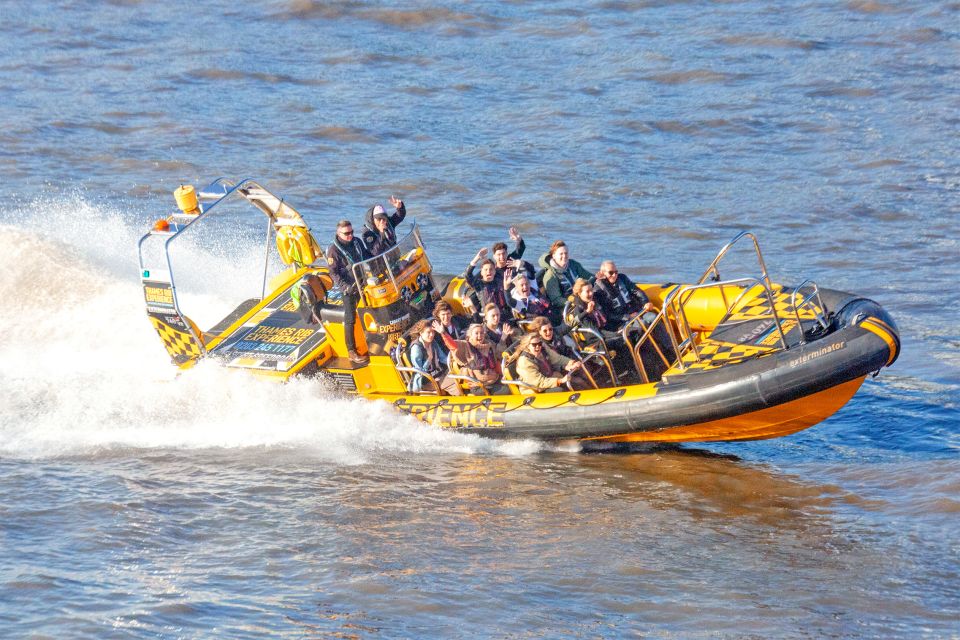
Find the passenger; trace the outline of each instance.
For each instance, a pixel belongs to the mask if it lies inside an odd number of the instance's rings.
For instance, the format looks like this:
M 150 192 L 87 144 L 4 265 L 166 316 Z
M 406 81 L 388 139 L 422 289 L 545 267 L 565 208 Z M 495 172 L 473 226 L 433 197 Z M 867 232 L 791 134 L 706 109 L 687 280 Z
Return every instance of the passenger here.
M 466 334 L 466 329 L 469 325 L 469 321 L 465 318 L 455 315 L 449 303 L 444 300 L 438 300 L 434 306 L 433 312 L 433 316 L 435 320 L 435 328 L 441 335 L 446 334 L 455 339 L 464 339 Z
M 601 292 L 597 299 L 603 308 L 609 322 L 614 326 L 620 327 L 628 320 L 640 313 L 649 313 L 653 312 L 653 306 L 646 294 L 633 283 L 627 275 L 619 273 L 615 263 L 611 260 L 605 260 L 596 275 L 594 287 L 595 292 Z M 655 318 L 655 313 L 651 318 Z
M 503 285 L 503 281 L 497 278 L 495 262 L 485 257 L 488 252 L 487 247 L 480 249 L 468 266 L 465 273 L 465 278 L 478 294 L 480 301 L 480 312 L 490 303 L 494 303 L 503 313 L 510 314 L 510 308 L 506 300 L 506 295 Z M 474 272 L 478 262 L 480 266 L 479 276 Z
M 354 237 L 352 223 L 348 220 L 342 220 L 337 223 L 336 235 L 327 252 L 327 258 L 330 268 L 330 274 L 334 283 L 341 290 L 344 310 L 344 335 L 350 361 L 355 364 L 364 365 L 369 364 L 369 357 L 357 353 L 354 332 L 357 314 L 356 310 L 360 297 L 360 292 L 352 271 L 352 265 L 372 257 L 360 240 Z
M 500 359 L 496 355 L 493 347 L 484 338 L 483 325 L 475 323 L 469 326 L 466 340 L 456 340 L 445 334 L 441 335 L 446 346 L 451 352 L 452 358 L 460 367 L 463 374 L 475 378 L 483 384 L 489 394 L 494 395 L 500 395 L 509 393 L 507 387 L 500 382 L 501 376 L 501 366 Z M 484 389 L 476 385 L 472 385 L 470 389 L 470 395 L 484 395 Z
M 524 274 L 519 274 L 514 280 L 515 284 L 510 293 L 509 301 L 511 305 L 514 317 L 522 320 L 544 315 L 549 313 L 550 305 L 548 301 L 538 296 L 532 289 L 532 282 L 529 277 Z
M 366 223 L 362 235 L 363 243 L 372 256 L 380 255 L 396 245 L 397 241 L 395 228 L 404 220 L 406 213 L 404 202 L 394 196 L 390 196 L 389 203 L 396 208 L 395 214 L 387 214 L 383 205 L 378 204 L 367 210 L 366 217 Z
M 571 346 L 563 338 L 568 334 L 570 329 L 569 325 L 563 324 L 558 327 L 554 327 L 546 316 L 538 316 L 529 324 L 529 331 L 538 333 L 548 346 L 561 355 L 572 359 L 577 356 Z
M 591 329 L 606 337 L 605 333 L 611 337 L 617 336 L 612 330 L 606 330 L 608 326 L 608 319 L 601 306 L 597 304 L 594 295 L 594 291 L 589 281 L 579 277 L 574 284 L 572 294 L 573 305 L 571 309 L 572 321 L 572 326 Z
M 519 274 L 523 274 L 532 279 L 536 275 L 533 266 L 529 263 L 521 259 L 525 249 L 525 244 L 516 227 L 510 226 L 509 231 L 510 237 L 515 243 L 515 249 L 508 254 L 506 242 L 498 242 L 493 245 L 492 251 L 498 279 L 503 283 L 504 290 L 508 295 L 515 284 L 515 279 Z M 532 286 L 536 291 L 536 285 Z
M 501 322 L 501 314 L 499 308 L 491 302 L 485 306 L 483 311 L 484 323 L 484 331 L 486 340 L 494 346 L 495 352 L 498 358 L 502 357 L 503 352 L 508 348 L 516 336 L 518 331 L 515 326 L 508 322 Z
M 539 333 L 528 333 L 522 339 L 520 345 L 521 351 L 516 362 L 517 375 L 520 380 L 534 387 L 537 392 L 563 392 L 569 384 L 572 389 L 585 389 L 589 385 L 582 379 L 574 375 L 581 368 L 583 363 L 560 355 L 547 346 Z
M 621 329 L 624 324 L 638 315 L 642 316 L 643 327 L 638 326 L 630 331 L 631 340 L 635 342 L 640 339 L 647 327 L 656 321 L 657 314 L 647 295 L 640 289 L 625 274 L 619 273 L 613 260 L 606 260 L 601 265 L 594 287 L 597 299 L 607 317 L 608 325 Z M 641 358 L 650 380 L 659 380 L 667 366 L 653 345 L 647 344 L 640 351 Z M 665 326 L 661 322 L 652 331 L 652 336 L 664 357 L 671 361 L 675 358 L 673 347 Z
M 573 306 L 571 313 L 572 327 L 590 329 L 598 333 L 604 340 L 607 350 L 615 352 L 614 364 L 618 371 L 633 369 L 631 357 L 620 334 L 612 330 L 617 327 L 610 324 L 606 315 L 594 299 L 594 291 L 589 281 L 579 278 L 574 282 L 573 293 Z
M 437 382 L 442 391 L 452 395 L 460 395 L 460 391 L 456 381 L 449 378 L 445 362 L 446 352 L 435 339 L 437 335 L 436 330 L 428 320 L 424 319 L 417 322 L 410 333 L 418 336 L 413 342 L 410 347 L 409 355 L 412 366 L 431 375 Z M 426 379 L 422 374 L 413 374 L 408 390 L 412 392 L 422 392 Z
M 539 258 L 539 265 L 544 268 L 543 283 L 543 291 L 549 301 L 555 321 L 559 319 L 568 298 L 571 294 L 574 283 L 578 277 L 592 282 L 592 277 L 583 267 L 580 263 L 569 258 L 568 248 L 562 240 L 558 240 L 551 245 L 550 251 Z

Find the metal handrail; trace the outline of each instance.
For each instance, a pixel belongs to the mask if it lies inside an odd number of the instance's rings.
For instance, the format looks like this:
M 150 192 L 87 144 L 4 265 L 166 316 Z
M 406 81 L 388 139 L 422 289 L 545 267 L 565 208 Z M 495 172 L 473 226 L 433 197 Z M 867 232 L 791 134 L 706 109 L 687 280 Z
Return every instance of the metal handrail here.
M 827 329 L 828 325 L 823 314 L 825 308 L 820 293 L 818 285 L 810 279 L 804 281 L 794 289 L 791 295 L 791 300 L 800 334 L 800 344 L 806 344 L 806 338 L 802 326 L 800 316 L 800 310 L 815 298 L 819 309 L 813 307 L 812 311 L 816 320 L 823 329 Z M 797 296 L 801 291 L 803 287 L 808 285 L 812 286 L 813 290 L 810 295 L 802 299 L 799 305 L 796 301 Z
M 412 383 L 412 377 L 407 383 L 407 392 L 419 395 L 441 395 L 439 384 L 433 375 L 423 370 L 413 367 L 401 366 L 395 364 L 395 368 L 398 372 L 418 374 L 422 376 L 433 384 L 434 388 L 434 392 L 433 393 L 422 390 L 418 391 L 412 390 L 409 385 Z
M 773 319 L 778 332 L 783 349 L 789 349 L 776 308 L 771 288 L 757 278 L 741 278 L 732 280 L 679 287 L 670 292 L 665 299 L 661 315 L 665 314 L 669 308 L 675 308 L 675 314 L 682 323 L 682 328 L 691 339 L 685 341 L 686 346 L 691 348 L 698 363 L 701 359 L 696 341 L 692 339 L 692 332 L 683 306 L 695 290 L 718 287 L 722 288 L 726 286 L 741 286 L 749 284 L 734 303 L 739 301 L 745 293 L 755 286 L 759 286 L 763 288 L 769 302 Z M 686 368 L 683 363 L 681 349 L 677 347 L 677 363 L 682 370 Z M 725 317 L 729 313 L 733 306 L 726 306 Z M 673 345 L 678 346 L 675 340 Z M 724 300 L 726 305 L 726 296 Z
M 420 248 L 426 257 L 426 252 L 419 233 L 419 227 L 414 219 L 411 231 L 393 247 L 384 252 L 366 260 L 351 264 L 351 272 L 359 291 L 363 291 L 368 283 L 362 275 L 364 267 L 371 267 L 378 262 L 382 262 L 385 271 L 395 294 L 399 294 L 399 288 L 396 282 L 393 266 L 387 258 L 388 254 L 397 251 L 400 246 L 411 238 L 415 239 L 416 248 Z M 427 263 L 432 274 L 432 266 L 427 256 Z
M 172 261 L 170 255 L 170 244 L 189 228 L 202 219 L 218 204 L 246 184 L 253 184 L 259 187 L 252 179 L 245 179 L 237 183 L 221 177 L 215 180 L 198 194 L 198 206 L 200 213 L 192 217 L 185 225 L 179 225 L 176 231 L 167 236 L 163 243 L 163 252 L 169 278 L 174 311 L 182 318 L 188 317 L 180 310 Z M 203 355 L 208 351 L 201 337 L 193 328 L 190 322 L 186 322 L 187 331 L 192 337 Z M 142 274 L 144 268 L 143 243 L 150 237 L 154 235 L 151 231 L 142 236 L 138 242 L 138 264 Z M 209 190 L 216 185 L 223 189 L 219 192 Z M 202 200 L 215 200 L 209 203 L 202 202 Z
M 761 269 L 761 277 L 768 288 L 772 288 L 772 286 L 757 238 L 752 232 L 746 231 L 742 231 L 729 242 L 721 248 L 717 255 L 697 282 L 698 285 L 704 283 L 709 275 L 712 273 L 714 282 L 719 282 L 720 276 L 718 265 L 722 258 L 742 239 L 746 237 L 751 239 L 753 243 L 755 252 Z M 721 288 L 721 296 L 726 307 L 730 308 L 727 302 L 725 293 Z
M 508 352 L 505 352 L 501 357 L 501 370 L 502 374 L 501 379 L 501 383 L 508 385 L 527 389 L 535 393 L 539 392 L 538 388 L 516 377 L 515 378 L 508 368 L 515 363 L 520 356 L 519 352 L 513 359 L 508 357 Z M 507 376 L 508 372 L 511 375 L 509 380 Z
M 457 363 L 457 370 L 461 369 L 460 365 L 456 362 L 452 351 L 449 351 L 447 358 L 447 368 L 448 372 L 447 377 L 453 380 L 460 381 L 466 381 L 479 386 L 482 390 L 484 395 L 490 395 L 487 384 L 474 377 L 458 373 L 453 373 L 454 369 L 453 365 Z M 462 385 L 459 385 L 463 391 Z
M 650 383 L 649 377 L 639 355 L 640 348 L 649 339 L 661 359 L 668 368 L 671 364 L 656 341 L 651 339 L 652 333 L 655 327 L 662 322 L 666 325 L 666 316 L 658 310 L 656 318 L 648 325 L 644 324 L 642 311 L 631 318 L 624 324 L 620 331 L 621 335 L 629 349 L 637 370 L 641 375 L 645 383 Z M 635 323 L 644 328 L 644 332 L 637 341 L 635 346 L 629 336 L 631 326 Z M 667 330 L 668 335 L 671 339 L 675 353 L 679 353 L 679 347 L 671 331 Z
M 613 385 L 619 385 L 619 379 L 609 357 L 609 350 L 603 337 L 600 333 L 592 329 L 585 327 L 571 327 L 570 334 L 576 344 L 575 352 L 580 360 L 584 362 L 593 357 L 600 357 L 610 373 Z M 575 333 L 590 335 L 596 338 L 596 342 L 600 344 L 602 348 L 598 350 L 594 348 L 593 351 L 587 352 L 585 357 L 583 348 L 578 341 Z

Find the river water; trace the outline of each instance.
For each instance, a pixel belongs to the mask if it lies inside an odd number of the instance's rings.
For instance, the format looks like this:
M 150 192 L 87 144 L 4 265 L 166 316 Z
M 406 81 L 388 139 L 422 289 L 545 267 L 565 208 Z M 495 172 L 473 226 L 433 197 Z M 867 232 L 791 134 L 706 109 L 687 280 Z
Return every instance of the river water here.
M 5 0 L 0 42 L 0 299 L 0 634 L 4 637 L 642 637 L 675 638 L 960 637 L 960 297 L 955 284 L 960 256 L 960 4 L 945 1 L 651 2 L 207 2 Z M 173 206 L 171 191 L 183 182 L 201 185 L 220 176 L 257 178 L 300 210 L 323 238 L 336 222 L 398 193 L 419 223 L 437 270 L 457 273 L 479 247 L 504 238 L 511 223 L 524 232 L 531 258 L 561 236 L 590 270 L 608 256 L 639 282 L 690 281 L 740 229 L 758 234 L 773 280 L 855 291 L 883 303 L 902 329 L 904 354 L 834 417 L 805 432 L 774 441 L 593 453 L 526 442 L 495 442 L 426 428 L 378 404 L 340 398 L 315 381 L 275 386 L 202 365 L 176 378 L 141 306 L 135 246 L 144 229 Z M 184 255 L 196 273 L 198 318 L 238 301 L 238 263 L 262 252 L 254 216 Z

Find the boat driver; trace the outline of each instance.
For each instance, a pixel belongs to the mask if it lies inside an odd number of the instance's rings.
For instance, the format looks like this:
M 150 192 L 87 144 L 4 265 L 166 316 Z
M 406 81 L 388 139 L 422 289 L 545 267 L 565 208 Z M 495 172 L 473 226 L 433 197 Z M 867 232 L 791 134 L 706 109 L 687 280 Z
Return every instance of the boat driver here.
M 358 354 L 354 332 L 357 314 L 356 310 L 360 297 L 360 293 L 352 271 L 352 265 L 372 257 L 361 241 L 354 236 L 352 223 L 345 219 L 338 222 L 335 237 L 327 252 L 327 258 L 330 268 L 330 274 L 334 283 L 342 293 L 344 312 L 344 335 L 350 361 L 357 365 L 367 365 L 370 357 Z
M 406 213 L 404 202 L 394 196 L 390 196 L 389 202 L 397 210 L 392 214 L 387 214 L 382 204 L 377 204 L 369 209 L 366 214 L 366 221 L 362 236 L 363 243 L 372 256 L 380 255 L 397 244 L 396 227 L 405 219 Z

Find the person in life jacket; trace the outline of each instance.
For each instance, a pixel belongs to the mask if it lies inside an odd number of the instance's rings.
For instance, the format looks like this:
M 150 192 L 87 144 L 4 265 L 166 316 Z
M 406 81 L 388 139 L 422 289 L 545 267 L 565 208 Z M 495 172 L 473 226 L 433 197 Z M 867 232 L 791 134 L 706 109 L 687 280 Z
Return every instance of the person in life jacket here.
M 620 328 L 628 321 L 638 315 L 642 315 L 643 325 L 631 329 L 631 340 L 638 340 L 645 329 L 657 319 L 657 313 L 647 295 L 632 282 L 628 276 L 619 272 L 613 260 L 605 260 L 597 274 L 594 286 L 597 301 L 607 318 L 609 325 Z M 647 343 L 641 348 L 640 355 L 649 376 L 653 379 L 659 379 L 667 367 L 651 345 Z M 672 361 L 674 357 L 673 347 L 664 324 L 660 323 L 653 329 L 652 336 L 665 357 Z
M 470 323 L 468 318 L 455 315 L 449 303 L 444 300 L 439 300 L 435 305 L 432 313 L 434 320 L 433 325 L 438 334 L 442 337 L 445 333 L 454 339 L 464 339 L 466 336 L 466 330 Z M 448 350 L 441 339 L 438 344 L 442 351 L 442 356 L 445 360 Z
M 573 329 L 580 328 L 590 329 L 598 333 L 603 339 L 607 349 L 615 353 L 613 360 L 617 371 L 631 370 L 633 362 L 621 335 L 615 331 L 617 327 L 610 322 L 605 312 L 595 299 L 593 287 L 588 280 L 579 277 L 574 283 L 572 291 L 572 305 L 570 317 L 564 319 Z
M 362 242 L 354 236 L 352 223 L 345 219 L 338 222 L 334 239 L 327 252 L 327 259 L 330 267 L 329 271 L 334 283 L 342 293 L 344 312 L 344 335 L 350 361 L 355 364 L 364 365 L 369 363 L 369 357 L 357 353 L 354 332 L 357 316 L 356 310 L 360 297 L 360 292 L 351 266 L 372 257 Z
M 428 319 L 422 319 L 415 324 L 411 330 L 411 335 L 416 335 L 409 349 L 409 356 L 412 366 L 431 375 L 437 382 L 441 390 L 450 395 L 461 395 L 457 382 L 448 377 L 445 361 L 446 357 L 446 352 L 437 338 L 437 331 Z M 415 392 L 421 392 L 427 380 L 422 374 L 415 374 L 409 383 L 408 391 Z
M 483 325 L 476 323 L 469 326 L 466 340 L 455 340 L 445 333 L 440 335 L 451 353 L 451 357 L 460 368 L 462 373 L 478 380 L 486 389 L 487 393 L 494 395 L 509 394 L 509 390 L 501 381 L 501 365 L 500 360 L 496 355 L 493 345 L 486 341 L 484 335 Z M 484 389 L 477 385 L 473 385 L 470 389 L 471 395 L 484 395 Z
M 363 244 L 372 256 L 380 255 L 397 244 L 396 227 L 405 219 L 406 213 L 404 202 L 392 195 L 389 200 L 390 204 L 395 207 L 395 212 L 388 215 L 382 204 L 377 204 L 367 210 L 364 229 L 362 235 Z
M 542 281 L 542 291 L 551 304 L 551 317 L 556 323 L 559 319 L 568 298 L 571 294 L 575 280 L 581 278 L 592 282 L 593 278 L 580 263 L 569 258 L 569 252 L 567 246 L 561 239 L 551 245 L 550 250 L 539 259 L 540 266 L 544 269 Z
M 310 273 L 305 276 L 289 291 L 294 307 L 298 312 L 303 322 L 307 324 L 320 324 L 318 306 L 323 303 L 326 297 L 326 289 L 322 281 L 316 274 Z
M 521 320 L 549 314 L 550 305 L 548 301 L 540 297 L 533 291 L 529 277 L 522 273 L 514 278 L 514 285 L 511 290 L 508 301 L 512 308 L 514 317 Z
M 502 356 L 503 352 L 508 348 L 511 343 L 518 335 L 518 329 L 510 322 L 501 322 L 501 314 L 499 309 L 494 303 L 489 303 L 484 308 L 483 313 L 485 338 L 492 345 L 498 358 Z
M 547 346 L 561 355 L 573 359 L 577 357 L 574 351 L 564 338 L 570 332 L 570 327 L 564 324 L 554 327 L 546 316 L 538 316 L 532 320 L 528 327 L 528 331 L 539 333 Z
M 576 374 L 582 367 L 582 362 L 562 356 L 549 347 L 538 333 L 527 333 L 520 342 L 520 352 L 516 361 L 516 371 L 519 379 L 535 388 L 536 392 L 563 392 L 570 388 L 583 390 L 589 386 L 586 380 Z
M 488 251 L 486 247 L 480 249 L 468 266 L 464 274 L 466 280 L 478 294 L 481 309 L 477 310 L 478 317 L 489 303 L 495 304 L 503 314 L 511 314 L 511 309 L 507 301 L 502 279 L 497 278 L 496 266 L 492 259 L 486 258 Z M 478 262 L 480 266 L 479 274 L 475 273 Z

